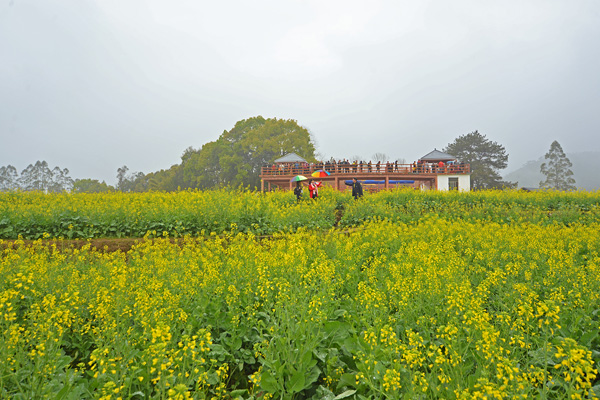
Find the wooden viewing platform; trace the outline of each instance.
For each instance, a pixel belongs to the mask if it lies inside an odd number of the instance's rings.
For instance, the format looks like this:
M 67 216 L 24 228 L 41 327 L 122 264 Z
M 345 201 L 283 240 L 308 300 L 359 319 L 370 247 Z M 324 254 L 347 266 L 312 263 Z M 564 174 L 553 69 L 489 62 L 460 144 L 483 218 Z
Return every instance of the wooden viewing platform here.
M 273 186 L 285 190 L 291 190 L 295 184 L 290 181 L 295 175 L 303 175 L 307 178 L 322 182 L 339 190 L 345 190 L 347 187 L 344 182 L 355 177 L 360 181 L 374 181 L 381 182 L 374 184 L 377 190 L 400 186 L 411 187 L 418 189 L 440 189 L 439 181 L 444 177 L 446 184 L 451 179 L 456 179 L 456 189 L 458 189 L 458 180 L 460 176 L 470 176 L 470 165 L 462 163 L 443 163 L 443 167 L 437 163 L 419 163 L 407 164 L 383 163 L 379 165 L 371 163 L 356 164 L 330 163 L 303 164 L 293 163 L 280 163 L 262 167 L 260 176 L 261 180 L 261 190 L 273 190 Z M 317 170 L 324 170 L 330 173 L 328 177 L 313 178 L 311 174 Z M 460 190 L 469 190 L 464 187 Z

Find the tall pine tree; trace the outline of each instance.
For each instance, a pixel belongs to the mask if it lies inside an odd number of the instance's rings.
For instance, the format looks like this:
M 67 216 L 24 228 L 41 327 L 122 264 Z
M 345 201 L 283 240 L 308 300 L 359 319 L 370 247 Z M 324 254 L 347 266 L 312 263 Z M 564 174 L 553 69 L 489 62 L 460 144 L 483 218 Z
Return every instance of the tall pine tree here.
M 541 165 L 540 170 L 546 177 L 545 181 L 540 181 L 540 187 L 548 189 L 551 188 L 556 190 L 565 191 L 575 190 L 576 188 L 572 170 L 571 171 L 572 164 L 564 152 L 560 144 L 555 140 L 551 145 L 549 151 L 545 155 L 546 162 Z
M 492 141 L 477 131 L 473 132 L 460 136 L 453 142 L 447 145 L 443 151 L 456 157 L 461 161 L 470 164 L 471 168 L 471 187 L 475 190 L 514 187 L 515 184 L 503 181 L 501 176 L 499 175 L 498 170 L 506 168 L 508 160 L 508 155 L 505 149 L 501 144 Z

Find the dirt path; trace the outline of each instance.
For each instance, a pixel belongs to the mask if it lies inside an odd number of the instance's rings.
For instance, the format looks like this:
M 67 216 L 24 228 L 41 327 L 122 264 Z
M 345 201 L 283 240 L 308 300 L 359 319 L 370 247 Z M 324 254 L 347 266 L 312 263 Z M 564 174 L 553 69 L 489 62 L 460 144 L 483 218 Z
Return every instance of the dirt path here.
M 105 252 L 113 252 L 117 251 L 128 252 L 135 245 L 144 241 L 144 238 L 97 238 L 95 239 L 81 239 L 69 240 L 65 239 L 59 240 L 51 239 L 42 241 L 43 245 L 50 246 L 55 245 L 59 249 L 71 249 L 69 248 L 79 249 L 90 243 L 92 248 Z M 14 246 L 14 244 L 18 240 L 3 240 L 0 244 L 0 250 L 3 250 L 10 246 Z M 351 228 L 336 230 L 339 234 L 349 235 L 361 228 Z M 255 236 L 258 240 L 272 239 L 274 235 L 262 235 L 260 236 Z M 29 246 L 35 241 L 31 240 L 23 240 L 24 246 Z M 179 242 L 185 240 L 182 238 L 170 238 L 170 242 Z
M 43 244 L 49 246 L 56 245 L 57 248 L 64 249 L 74 248 L 79 249 L 90 243 L 92 248 L 96 248 L 97 250 L 109 252 L 120 251 L 126 252 L 130 250 L 133 245 L 143 241 L 143 238 L 98 238 L 100 239 L 80 240 L 47 240 L 43 241 Z M 4 240 L 0 247 L 3 250 L 16 242 L 15 240 Z M 27 246 L 31 245 L 34 241 L 30 240 L 24 240 L 25 245 Z

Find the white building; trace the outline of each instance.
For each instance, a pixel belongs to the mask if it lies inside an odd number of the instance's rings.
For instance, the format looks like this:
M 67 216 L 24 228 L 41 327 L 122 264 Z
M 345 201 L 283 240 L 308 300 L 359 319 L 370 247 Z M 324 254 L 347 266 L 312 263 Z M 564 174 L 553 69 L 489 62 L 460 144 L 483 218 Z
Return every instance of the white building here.
M 433 151 L 420 158 L 417 164 L 417 173 L 435 174 L 435 179 L 432 181 L 422 181 L 420 187 L 423 191 L 433 189 L 445 191 L 451 190 L 470 191 L 470 165 L 462 163 L 455 157 L 449 154 L 434 149 Z

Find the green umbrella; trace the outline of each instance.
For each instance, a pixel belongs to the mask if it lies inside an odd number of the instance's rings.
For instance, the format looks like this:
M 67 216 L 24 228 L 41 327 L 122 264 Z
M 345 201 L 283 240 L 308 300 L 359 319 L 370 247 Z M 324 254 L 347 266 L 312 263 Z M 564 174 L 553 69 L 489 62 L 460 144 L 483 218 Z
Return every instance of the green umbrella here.
M 304 181 L 308 179 L 308 178 L 302 175 L 298 175 L 294 177 L 289 181 L 294 182 Z

